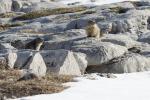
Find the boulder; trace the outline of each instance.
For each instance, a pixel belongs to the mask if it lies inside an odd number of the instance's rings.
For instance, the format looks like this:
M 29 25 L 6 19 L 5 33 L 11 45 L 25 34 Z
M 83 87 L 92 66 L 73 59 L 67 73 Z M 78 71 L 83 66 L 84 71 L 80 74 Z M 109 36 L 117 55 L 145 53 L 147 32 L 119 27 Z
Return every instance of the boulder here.
M 7 49 L 16 49 L 14 47 L 9 44 L 11 43 L 0 43 L 0 50 Z
M 44 38 L 47 40 L 44 44 L 43 49 L 44 50 L 48 50 L 63 49 L 69 49 L 69 51 L 71 47 L 73 42 L 76 41 L 84 39 L 87 37 L 85 30 L 81 29 L 73 29 L 71 30 L 70 30 L 63 32 L 55 34 L 50 35 Z
M 72 46 L 71 50 L 77 52 L 85 53 L 87 56 L 88 65 L 99 65 L 110 60 L 110 59 L 121 56 L 122 55 L 126 52 L 127 52 L 127 48 L 122 46 L 113 44 L 108 42 L 102 42 L 100 41 L 87 39 L 87 40 L 80 41 L 74 42 L 74 45 L 73 43 L 74 46 Z
M 12 0 L 12 10 L 15 11 L 20 11 L 22 7 L 22 4 L 20 0 Z
M 11 12 L 12 0 L 0 0 L 0 13 L 2 13 Z
M 51 2 L 38 2 L 36 3 L 32 3 L 34 4 L 27 6 L 29 7 L 23 7 L 21 10 L 21 11 L 26 12 L 26 13 L 40 10 L 47 9 L 51 9 L 60 8 L 67 7 L 67 6 L 61 3 Z
M 59 75 L 80 75 L 84 73 L 87 66 L 87 63 L 85 54 L 80 53 L 76 53 L 66 50 L 50 50 L 48 51 L 41 51 L 41 54 L 43 57 L 47 67 L 48 73 Z
M 46 74 L 47 68 L 43 59 L 43 58 L 39 52 L 35 52 L 37 53 L 34 53 L 32 57 L 29 58 L 27 63 L 26 64 L 23 68 L 29 70 L 33 73 L 38 76 L 45 76 Z
M 4 56 L 7 60 L 8 66 L 10 68 L 14 68 L 21 69 L 25 66 L 28 61 L 32 56 L 32 52 L 28 50 L 23 50 L 17 51 L 13 50 L 9 50 L 4 52 L 5 53 Z
M 150 32 L 146 32 L 148 33 L 141 34 L 139 37 L 138 41 L 148 43 L 150 44 Z
M 140 43 L 134 40 L 128 36 L 123 34 L 106 34 L 102 39 L 101 41 L 106 42 L 111 42 L 111 43 L 119 45 L 124 46 L 128 48 L 129 48 L 139 45 Z
M 8 54 L 5 55 L 6 59 L 7 59 L 8 67 L 10 68 L 14 68 L 15 67 L 15 63 L 16 63 L 18 57 L 16 52 L 9 51 Z
M 90 66 L 87 68 L 87 72 L 94 72 L 109 73 L 129 73 L 136 72 L 149 71 L 150 69 L 150 60 L 146 57 L 142 56 L 138 54 L 132 53 L 127 53 L 122 56 L 115 58 L 114 58 L 106 63 L 103 64 L 99 66 Z

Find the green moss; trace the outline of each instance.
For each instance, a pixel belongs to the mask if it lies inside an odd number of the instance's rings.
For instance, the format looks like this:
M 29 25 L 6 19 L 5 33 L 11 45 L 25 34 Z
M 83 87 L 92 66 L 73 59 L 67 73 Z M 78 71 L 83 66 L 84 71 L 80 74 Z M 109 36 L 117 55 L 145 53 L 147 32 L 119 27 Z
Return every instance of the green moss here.
M 60 14 L 71 13 L 78 12 L 86 10 L 86 7 L 81 6 L 79 7 L 68 8 L 64 8 L 50 9 L 44 10 L 31 12 L 18 17 L 14 18 L 14 20 L 28 20 L 37 18 L 45 16 L 53 15 Z

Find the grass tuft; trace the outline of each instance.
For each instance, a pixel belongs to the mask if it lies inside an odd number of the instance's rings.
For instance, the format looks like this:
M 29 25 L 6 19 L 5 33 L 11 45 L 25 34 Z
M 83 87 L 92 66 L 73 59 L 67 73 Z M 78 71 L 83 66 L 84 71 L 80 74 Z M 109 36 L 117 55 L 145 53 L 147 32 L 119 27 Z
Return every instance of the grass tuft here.
M 68 87 L 62 85 L 62 83 L 73 81 L 73 76 L 67 76 L 63 75 L 57 76 L 53 76 L 48 74 L 44 77 L 39 79 L 34 79 L 26 81 L 17 81 L 21 76 L 21 75 L 20 71 L 16 70 L 0 70 L 0 95 L 8 98 L 17 97 L 29 96 L 41 94 L 46 94 L 57 93 L 62 91 Z

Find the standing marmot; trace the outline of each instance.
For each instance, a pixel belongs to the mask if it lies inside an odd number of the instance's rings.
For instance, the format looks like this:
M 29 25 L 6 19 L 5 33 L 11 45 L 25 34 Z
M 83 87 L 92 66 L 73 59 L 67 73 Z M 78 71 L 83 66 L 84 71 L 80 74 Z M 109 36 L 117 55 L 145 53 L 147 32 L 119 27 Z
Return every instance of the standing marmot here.
M 87 25 L 86 28 L 86 32 L 88 37 L 93 37 L 100 38 L 102 36 L 100 28 L 98 26 L 95 21 L 91 20 L 89 20 Z
M 42 46 L 44 41 L 42 40 L 44 39 L 38 38 L 35 39 L 25 45 L 25 49 L 31 49 L 38 50 L 39 51 L 41 47 Z

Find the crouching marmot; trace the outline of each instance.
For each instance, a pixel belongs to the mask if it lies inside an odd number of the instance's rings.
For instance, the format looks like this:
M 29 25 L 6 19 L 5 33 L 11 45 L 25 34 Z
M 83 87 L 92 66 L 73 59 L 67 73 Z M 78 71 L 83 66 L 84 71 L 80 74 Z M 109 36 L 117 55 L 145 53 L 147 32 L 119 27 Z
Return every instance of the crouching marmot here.
M 40 38 L 37 38 L 33 40 L 25 45 L 25 49 L 33 49 L 39 51 L 44 42 L 44 40 Z
M 88 37 L 94 37 L 98 39 L 104 34 L 101 34 L 101 30 L 100 29 L 94 20 L 89 20 L 87 25 L 85 29 Z

